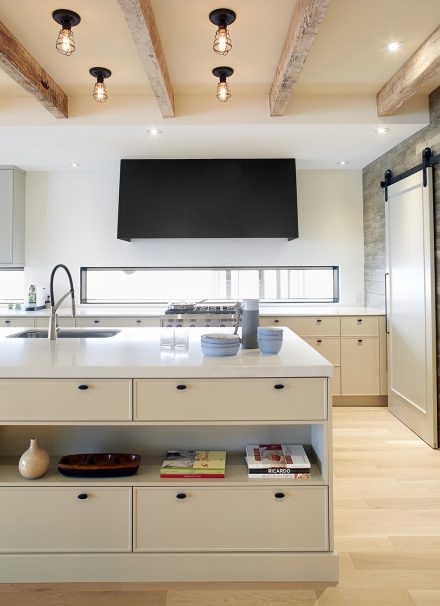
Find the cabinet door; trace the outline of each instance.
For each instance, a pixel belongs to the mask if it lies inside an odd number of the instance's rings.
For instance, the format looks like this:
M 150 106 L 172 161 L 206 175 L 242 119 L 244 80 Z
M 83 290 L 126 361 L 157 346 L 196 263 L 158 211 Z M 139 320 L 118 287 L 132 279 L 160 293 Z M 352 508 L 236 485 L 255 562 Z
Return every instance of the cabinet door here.
M 106 380 L 86 379 L 27 379 L 21 380 L 5 379 L 0 381 L 0 419 L 4 421 L 110 421 L 131 421 L 131 381 L 127 379 L 110 379 Z
M 9 264 L 13 262 L 12 253 L 13 231 L 13 169 L 0 169 L 0 264 Z
M 30 328 L 34 326 L 34 319 L 29 317 L 13 317 L 15 318 L 7 317 L 0 317 L 0 326 L 5 328 L 12 327 L 17 327 Z
M 245 420 L 325 420 L 327 416 L 327 381 L 323 378 L 297 378 L 261 379 L 187 379 L 181 380 L 167 379 L 161 380 L 155 379 L 135 380 L 134 385 L 135 411 L 134 420 L 157 421 L 219 421 L 230 420 L 234 421 Z
M 334 365 L 339 366 L 340 364 L 340 338 L 336 337 L 326 337 L 322 338 L 318 337 L 312 338 L 304 338 L 304 340 L 309 344 L 330 362 Z
M 278 551 L 328 551 L 328 495 L 326 486 L 311 487 L 272 486 L 242 488 L 238 487 L 206 488 L 189 486 L 185 483 L 181 488 L 134 488 L 134 525 L 134 551 L 207 551 L 232 550 L 251 551 L 255 550 Z
M 371 337 L 359 338 L 343 337 L 341 340 L 341 391 L 342 395 L 380 395 L 379 369 L 379 339 Z
M 131 488 L 96 488 L 88 486 L 83 488 L 59 487 L 48 487 L 42 488 L 35 486 L 19 488 L 4 487 L 0 489 L 0 552 L 126 552 L 131 550 Z

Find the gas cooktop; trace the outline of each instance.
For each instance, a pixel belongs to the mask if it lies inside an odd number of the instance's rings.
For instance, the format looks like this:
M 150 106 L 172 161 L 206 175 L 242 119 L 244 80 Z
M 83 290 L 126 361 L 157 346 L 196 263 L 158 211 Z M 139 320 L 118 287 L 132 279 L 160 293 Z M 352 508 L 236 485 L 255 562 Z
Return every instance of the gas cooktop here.
M 216 305 L 212 304 L 206 305 L 196 305 L 189 309 L 190 305 L 184 305 L 180 306 L 177 304 L 172 304 L 165 312 L 165 314 L 203 314 L 207 315 L 212 314 L 236 314 L 236 305 Z

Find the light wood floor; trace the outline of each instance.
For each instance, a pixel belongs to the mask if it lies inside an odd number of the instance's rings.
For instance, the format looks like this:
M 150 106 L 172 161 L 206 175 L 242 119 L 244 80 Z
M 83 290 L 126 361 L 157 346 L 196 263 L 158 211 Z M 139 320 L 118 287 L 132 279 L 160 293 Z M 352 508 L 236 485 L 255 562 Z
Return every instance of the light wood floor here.
M 0 606 L 7 606 L 242 606 L 440 606 L 440 451 L 433 451 L 383 408 L 338 408 L 334 410 L 335 508 L 336 547 L 340 553 L 341 565 L 339 585 L 313 584 L 81 584 L 0 585 Z

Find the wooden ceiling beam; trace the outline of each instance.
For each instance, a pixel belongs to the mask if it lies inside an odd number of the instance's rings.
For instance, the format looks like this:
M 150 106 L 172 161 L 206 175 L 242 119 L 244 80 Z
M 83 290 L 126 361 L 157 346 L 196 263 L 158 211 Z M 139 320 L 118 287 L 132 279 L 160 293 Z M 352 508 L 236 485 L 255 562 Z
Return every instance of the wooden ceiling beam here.
M 51 77 L 4 25 L 1 21 L 0 24 L 0 67 L 16 82 L 24 89 L 31 94 L 56 118 L 68 118 L 68 97 L 55 81 Z
M 175 117 L 174 96 L 168 71 L 153 13 L 150 0 L 118 0 L 127 23 L 137 48 L 138 53 L 160 108 L 163 118 Z
M 393 114 L 407 101 L 420 90 L 421 87 L 434 77 L 440 75 L 440 25 L 419 48 L 391 78 L 380 91 L 377 95 L 377 116 L 389 116 Z
M 284 115 L 294 86 L 298 80 L 300 74 L 317 34 L 330 0 L 297 0 L 289 29 L 273 82 L 269 97 L 271 117 Z

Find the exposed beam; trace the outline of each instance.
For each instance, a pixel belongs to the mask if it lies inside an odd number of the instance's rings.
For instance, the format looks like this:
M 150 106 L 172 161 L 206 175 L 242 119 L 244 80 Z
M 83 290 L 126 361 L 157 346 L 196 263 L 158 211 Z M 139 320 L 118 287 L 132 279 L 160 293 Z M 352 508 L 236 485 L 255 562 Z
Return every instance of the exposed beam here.
M 0 67 L 25 90 L 30 93 L 56 118 L 68 118 L 68 99 L 65 93 L 43 68 L 0 21 Z
M 330 0 L 297 0 L 295 6 L 292 19 L 270 93 L 269 99 L 271 116 L 280 116 L 285 113 L 290 96 L 313 44 Z
M 393 76 L 380 91 L 377 95 L 377 112 L 378 116 L 388 116 L 393 114 L 421 88 L 425 84 L 434 77 L 440 75 L 440 25 L 419 48 Z
M 155 21 L 150 0 L 118 0 L 137 48 L 137 50 L 160 108 L 163 118 L 175 117 L 174 103 L 174 97 L 167 67 Z

